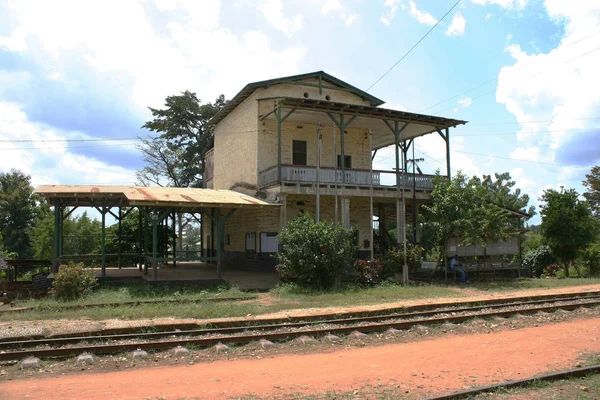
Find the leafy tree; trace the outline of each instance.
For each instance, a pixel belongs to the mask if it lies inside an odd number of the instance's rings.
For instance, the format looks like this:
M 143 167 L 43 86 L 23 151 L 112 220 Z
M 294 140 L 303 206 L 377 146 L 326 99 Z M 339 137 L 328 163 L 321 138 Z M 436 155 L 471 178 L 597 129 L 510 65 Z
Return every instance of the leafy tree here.
M 540 213 L 542 218 L 541 231 L 553 254 L 563 266 L 565 272 L 565 276 L 569 277 L 569 264 L 577 257 L 579 250 L 593 242 L 596 231 L 595 221 L 588 205 L 585 201 L 580 200 L 578 192 L 573 189 L 558 191 L 551 189 L 545 191 L 540 199 L 543 203 Z
M 39 259 L 47 259 L 52 260 L 54 255 L 54 214 L 47 204 L 43 203 L 37 216 L 34 225 L 30 227 L 28 233 L 31 239 L 31 241 L 34 258 Z
M 511 178 L 510 173 L 506 172 L 501 174 L 496 173 L 494 174 L 495 180 L 492 179 L 491 175 L 484 175 L 481 184 L 486 190 L 486 197 L 489 202 L 505 209 L 524 212 L 532 216 L 535 214 L 535 207 L 531 206 L 527 207 L 529 202 L 529 196 L 526 194 L 522 194 L 520 188 L 514 188 L 516 182 Z
M 13 169 L 10 173 L 0 173 L 0 232 L 3 238 L 3 245 L 7 251 L 16 253 L 20 259 L 24 259 L 31 258 L 33 253 L 28 232 L 29 228 L 34 222 L 38 209 L 36 201 L 36 197 L 33 193 L 33 188 L 30 183 L 31 177 L 17 170 Z
M 141 127 L 160 134 L 159 137 L 142 143 L 141 147 L 145 161 L 150 163 L 147 167 L 141 170 L 142 176 L 138 175 L 139 180 L 155 177 L 159 174 L 167 180 L 167 186 L 191 187 L 202 187 L 205 167 L 205 154 L 213 145 L 213 131 L 207 124 L 210 119 L 228 103 L 222 94 L 212 103 L 201 104 L 195 93 L 185 91 L 178 95 L 168 96 L 165 101 L 165 109 L 159 109 L 149 108 L 154 118 L 146 123 Z M 154 178 L 151 182 L 158 184 Z
M 600 218 L 600 166 L 596 166 L 591 169 L 590 174 L 586 174 L 586 180 L 582 182 L 586 188 L 586 192 L 582 194 L 587 200 L 592 211 L 595 217 Z
M 275 255 L 278 261 L 277 268 L 282 277 L 296 278 L 300 285 L 316 288 L 327 288 L 332 286 L 341 275 L 351 268 L 356 255 L 355 235 L 353 229 L 349 229 L 324 221 L 316 222 L 307 214 L 301 214 L 295 219 L 289 222 L 287 227 L 279 234 L 279 241 L 283 250 Z
M 549 265 L 554 263 L 555 259 L 552 255 L 551 250 L 548 246 L 543 245 L 535 249 L 526 252 L 523 258 L 522 263 L 532 271 L 533 276 L 540 277 L 544 272 Z
M 161 135 L 151 139 L 143 139 L 139 148 L 142 152 L 146 166 L 135 173 L 141 185 L 153 185 L 179 187 L 202 187 L 205 168 L 205 154 L 213 145 L 213 129 L 207 125 L 210 119 L 228 103 L 222 94 L 212 103 L 201 104 L 196 94 L 185 90 L 179 95 L 168 96 L 165 101 L 165 109 L 159 109 L 149 108 L 154 118 L 146 123 L 141 127 Z M 190 222 L 178 214 L 178 247 L 182 248 L 183 229 Z

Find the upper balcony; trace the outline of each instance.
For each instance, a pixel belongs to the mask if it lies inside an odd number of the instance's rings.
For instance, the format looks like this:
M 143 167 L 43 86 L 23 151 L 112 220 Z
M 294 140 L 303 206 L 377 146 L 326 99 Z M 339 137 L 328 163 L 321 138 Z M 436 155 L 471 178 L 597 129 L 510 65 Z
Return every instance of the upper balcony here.
M 418 191 L 431 191 L 433 187 L 432 179 L 434 175 L 408 174 L 402 176 L 402 172 L 398 174 L 394 171 L 382 171 L 376 170 L 372 171 L 360 169 L 351 169 L 319 168 L 319 170 L 314 166 L 281 165 L 281 179 L 279 179 L 279 170 L 277 166 L 270 167 L 264 170 L 259 173 L 259 187 L 267 187 L 276 184 L 306 184 L 337 185 L 347 187 L 369 188 L 372 186 L 377 189 L 397 189 L 398 187 L 410 190 L 414 188 Z

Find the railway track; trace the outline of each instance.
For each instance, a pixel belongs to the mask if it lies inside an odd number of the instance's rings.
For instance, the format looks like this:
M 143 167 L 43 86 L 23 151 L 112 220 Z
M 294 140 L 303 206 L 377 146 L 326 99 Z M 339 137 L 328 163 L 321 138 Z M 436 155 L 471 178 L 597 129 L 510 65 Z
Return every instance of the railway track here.
M 455 308 L 445 305 L 412 307 L 408 312 L 406 308 L 394 309 L 374 315 L 359 315 L 362 313 L 351 313 L 333 318 L 311 318 L 277 319 L 270 320 L 258 326 L 249 322 L 235 326 L 226 326 L 211 328 L 154 332 L 140 332 L 90 336 L 57 337 L 20 341 L 8 341 L 0 342 L 0 361 L 15 361 L 30 356 L 41 358 L 62 358 L 84 353 L 90 353 L 96 355 L 120 353 L 139 349 L 154 351 L 167 350 L 179 346 L 193 346 L 199 348 L 207 348 L 220 343 L 232 345 L 246 344 L 264 339 L 275 342 L 287 341 L 304 336 L 323 337 L 329 334 L 344 335 L 357 331 L 365 334 L 385 331 L 389 329 L 405 330 L 417 325 L 431 326 L 446 323 L 458 324 L 475 318 L 508 317 L 518 314 L 534 314 L 540 312 L 552 312 L 558 310 L 574 310 L 581 307 L 595 307 L 600 305 L 600 292 L 590 294 L 576 295 L 542 296 L 538 298 L 516 299 L 474 303 L 463 303 Z

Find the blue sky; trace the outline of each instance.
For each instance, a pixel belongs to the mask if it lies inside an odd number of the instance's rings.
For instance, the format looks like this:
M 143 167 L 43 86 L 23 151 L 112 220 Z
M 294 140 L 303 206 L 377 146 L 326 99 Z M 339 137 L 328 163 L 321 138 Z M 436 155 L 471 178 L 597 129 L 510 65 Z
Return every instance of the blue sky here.
M 322 69 L 366 91 L 452 7 L 456 0 L 286 0 L 202 0 L 89 1 L 0 1 L 0 154 L 5 157 L 0 169 L 18 168 L 32 175 L 33 184 L 134 184 L 135 170 L 143 166 L 135 146 L 137 136 L 146 135 L 139 127 L 150 117 L 146 107 L 161 107 L 164 97 L 186 90 L 194 90 L 203 101 L 212 100 L 222 93 L 229 99 L 248 82 Z M 592 166 L 600 164 L 600 35 L 600 0 L 463 0 L 417 48 L 368 92 L 386 101 L 387 107 L 469 120 L 469 125 L 452 130 L 452 168 L 473 175 L 509 171 L 534 204 L 545 188 L 573 187 L 582 192 L 581 181 Z M 416 157 L 425 157 L 422 167 L 427 174 L 444 167 L 444 146 L 440 138 L 432 135 L 417 140 Z M 392 168 L 391 151 L 382 151 L 375 160 L 378 168 Z M 110 141 L 64 143 L 63 139 L 121 139 Z

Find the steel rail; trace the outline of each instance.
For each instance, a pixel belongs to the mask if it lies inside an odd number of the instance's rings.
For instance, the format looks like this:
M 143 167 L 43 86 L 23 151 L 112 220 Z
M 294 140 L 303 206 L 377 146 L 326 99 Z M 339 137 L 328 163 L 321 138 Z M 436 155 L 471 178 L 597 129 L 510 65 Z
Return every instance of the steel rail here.
M 547 374 L 535 377 L 518 380 L 510 381 L 504 383 L 476 388 L 463 391 L 445 394 L 426 398 L 426 400 L 454 400 L 467 398 L 478 394 L 490 392 L 503 388 L 526 387 L 535 382 L 544 381 L 553 381 L 587 376 L 592 374 L 596 374 L 600 373 L 600 365 L 594 365 L 594 366 L 578 368 L 560 372 Z
M 435 318 L 364 325 L 356 325 L 298 331 L 251 334 L 235 336 L 216 336 L 208 338 L 190 338 L 167 341 L 124 343 L 100 345 L 91 345 L 62 348 L 42 349 L 34 349 L 0 352 L 0 361 L 9 361 L 18 360 L 28 356 L 44 357 L 48 358 L 59 357 L 66 357 L 87 352 L 98 355 L 119 353 L 138 349 L 149 350 L 162 350 L 184 345 L 193 345 L 199 347 L 210 347 L 218 343 L 245 344 L 264 339 L 275 341 L 280 341 L 292 339 L 302 336 L 309 335 L 318 337 L 330 334 L 348 334 L 356 330 L 364 333 L 381 332 L 390 328 L 401 329 L 408 329 L 417 325 L 435 325 L 445 323 L 458 323 L 475 318 L 508 317 L 518 314 L 529 314 L 559 310 L 572 310 L 582 307 L 590 307 L 600 305 L 600 300 L 582 303 L 534 307 L 526 309 L 485 312 L 471 315 L 447 316 Z
M 46 338 L 23 341 L 17 341 L 13 340 L 0 342 L 0 349 L 20 347 L 20 348 L 46 345 L 53 346 L 77 343 L 84 341 L 141 339 L 153 339 L 177 336 L 182 336 L 216 334 L 228 334 L 239 333 L 249 330 L 273 330 L 285 328 L 296 328 L 313 325 L 330 324 L 344 325 L 355 323 L 381 321 L 392 319 L 401 319 L 433 316 L 439 314 L 465 312 L 476 312 L 485 309 L 495 309 L 514 306 L 519 306 L 549 303 L 548 299 L 516 303 L 510 302 L 489 305 L 485 304 L 475 307 L 442 308 L 434 310 L 402 314 L 388 314 L 340 319 L 322 320 L 305 320 L 301 322 L 297 322 L 278 324 L 252 325 L 242 325 L 234 327 L 195 329 L 183 330 L 174 328 L 178 330 L 155 332 L 143 332 L 94 336 L 77 336 Z M 577 296 L 558 299 L 557 302 L 585 300 L 591 300 L 600 298 L 600 294 L 596 296 Z

